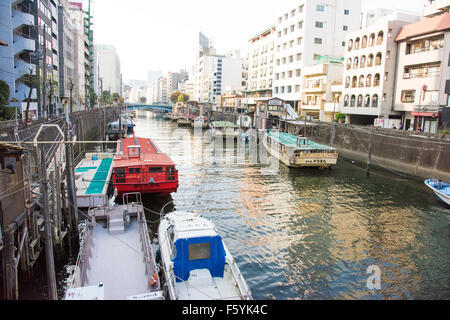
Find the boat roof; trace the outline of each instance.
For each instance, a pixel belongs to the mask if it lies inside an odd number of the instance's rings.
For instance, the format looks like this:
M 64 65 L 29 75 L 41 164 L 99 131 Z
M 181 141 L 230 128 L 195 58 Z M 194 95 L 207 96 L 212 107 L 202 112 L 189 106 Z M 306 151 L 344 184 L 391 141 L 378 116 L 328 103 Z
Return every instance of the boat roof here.
M 210 124 L 216 128 L 229 127 L 233 128 L 237 128 L 239 127 L 235 124 L 231 122 L 223 121 L 214 121 Z
M 295 148 L 298 150 L 311 150 L 315 149 L 324 150 L 336 150 L 334 148 L 316 143 L 304 137 L 300 137 L 295 135 L 283 132 L 267 132 L 266 135 L 272 139 L 276 140 L 280 143 L 288 147 Z M 306 143 L 305 145 L 299 146 L 297 144 L 297 138 L 305 139 Z
M 218 235 L 214 224 L 210 221 L 196 213 L 192 213 L 179 211 L 175 211 L 166 215 L 165 217 L 171 225 L 174 225 L 175 234 L 177 239 L 184 238 L 191 238 L 209 236 L 213 237 Z
M 160 165 L 174 166 L 175 164 L 170 157 L 163 153 L 162 152 L 153 140 L 147 138 L 133 137 L 128 138 L 124 138 L 120 141 L 117 142 L 117 147 L 116 154 L 114 158 L 114 168 L 122 167 L 137 166 L 143 165 L 150 166 L 162 166 Z M 140 157 L 129 157 L 128 152 L 128 148 L 137 148 L 140 148 Z

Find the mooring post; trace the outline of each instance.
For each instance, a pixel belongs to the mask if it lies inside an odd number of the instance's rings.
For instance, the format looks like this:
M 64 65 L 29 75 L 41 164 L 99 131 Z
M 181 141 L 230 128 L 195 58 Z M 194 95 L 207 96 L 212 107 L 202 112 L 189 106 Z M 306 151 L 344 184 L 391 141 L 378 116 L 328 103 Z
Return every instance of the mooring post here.
M 368 177 L 370 174 L 371 161 L 372 151 L 373 139 L 374 127 L 372 127 L 370 133 L 369 141 L 368 152 L 367 168 L 367 172 L 366 173 Z
M 45 154 L 43 146 L 40 146 L 41 160 L 41 186 L 42 190 L 41 191 L 44 215 L 45 247 L 46 258 L 47 276 L 48 292 L 48 296 L 50 300 L 57 300 L 56 280 L 54 260 L 53 247 L 51 224 L 51 220 L 48 203 L 48 194 L 47 190 L 48 186 L 47 173 Z

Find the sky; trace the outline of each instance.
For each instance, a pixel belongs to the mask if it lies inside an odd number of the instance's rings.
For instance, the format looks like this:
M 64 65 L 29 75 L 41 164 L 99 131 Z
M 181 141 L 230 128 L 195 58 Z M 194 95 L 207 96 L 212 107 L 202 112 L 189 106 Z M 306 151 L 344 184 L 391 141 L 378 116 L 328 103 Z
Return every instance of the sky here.
M 146 80 L 148 70 L 162 70 L 163 73 L 185 69 L 189 71 L 194 62 L 195 54 L 198 47 L 198 33 L 201 32 L 213 39 L 217 52 L 222 54 L 235 49 L 241 50 L 242 56 L 246 55 L 249 38 L 276 22 L 277 16 L 281 14 L 280 7 L 299 2 L 294 0 L 110 0 L 92 0 L 94 23 L 94 44 L 110 44 L 115 46 L 121 62 L 121 69 L 125 83 L 131 80 Z M 399 9 L 421 13 L 426 0 L 362 0 L 362 11 L 376 8 Z M 88 0 L 83 0 L 86 10 Z

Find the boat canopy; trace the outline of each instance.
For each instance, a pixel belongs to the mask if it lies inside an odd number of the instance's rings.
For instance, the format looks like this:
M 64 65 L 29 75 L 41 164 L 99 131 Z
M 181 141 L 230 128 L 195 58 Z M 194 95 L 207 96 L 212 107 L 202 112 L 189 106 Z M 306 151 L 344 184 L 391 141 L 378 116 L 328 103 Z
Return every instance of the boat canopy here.
M 281 132 L 267 132 L 266 135 L 270 138 L 277 141 L 281 144 L 287 147 L 293 148 L 297 150 L 322 150 L 331 151 L 336 149 L 334 148 L 316 143 L 304 137 L 299 137 L 295 135 L 287 133 Z
M 174 271 L 177 282 L 188 281 L 191 270 L 204 269 L 208 269 L 212 277 L 223 277 L 224 274 L 225 260 L 226 253 L 223 245 L 222 238 L 218 235 L 214 236 L 209 236 L 190 238 L 179 238 L 174 244 L 174 253 L 175 257 L 172 259 L 174 266 Z
M 210 124 L 215 128 L 240 128 L 237 125 L 231 122 L 223 121 L 214 121 Z

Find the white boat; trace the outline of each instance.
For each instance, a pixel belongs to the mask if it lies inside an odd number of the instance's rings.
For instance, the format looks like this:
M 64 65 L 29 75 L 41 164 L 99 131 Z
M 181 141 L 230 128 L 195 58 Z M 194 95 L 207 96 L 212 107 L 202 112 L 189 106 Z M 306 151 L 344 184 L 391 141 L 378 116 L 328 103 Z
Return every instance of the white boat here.
M 427 179 L 429 180 L 425 180 L 425 185 L 431 189 L 439 200 L 445 203 L 450 206 L 450 185 L 447 183 L 434 179 Z
M 263 137 L 263 143 L 269 153 L 270 153 L 289 167 L 312 167 L 327 168 L 337 163 L 338 154 L 335 148 L 316 143 L 306 138 L 282 132 L 266 132 Z
M 88 218 L 80 234 L 80 248 L 76 265 L 72 267 L 72 273 L 67 280 L 67 289 L 65 295 L 65 300 L 164 300 L 158 276 L 158 269 L 149 236 L 143 207 L 139 193 L 123 194 L 123 205 L 106 206 L 89 208 Z M 128 197 L 136 197 L 136 202 L 130 202 Z
M 251 292 L 235 261 L 231 255 L 221 237 L 217 232 L 213 223 L 197 214 L 184 212 L 173 212 L 168 214 L 161 220 L 158 230 L 158 237 L 161 256 L 161 261 L 165 280 L 164 289 L 167 289 L 168 297 L 172 300 L 252 300 Z
M 75 169 L 75 180 L 77 203 L 78 208 L 88 208 L 94 206 L 104 206 L 108 204 L 108 192 L 109 182 L 111 178 L 113 168 L 112 164 L 114 156 L 114 153 L 86 153 L 85 157 L 80 162 Z

